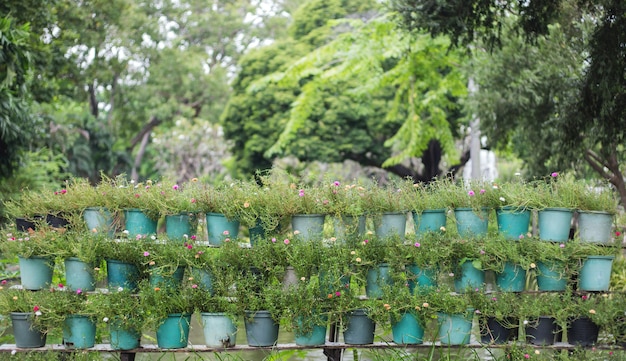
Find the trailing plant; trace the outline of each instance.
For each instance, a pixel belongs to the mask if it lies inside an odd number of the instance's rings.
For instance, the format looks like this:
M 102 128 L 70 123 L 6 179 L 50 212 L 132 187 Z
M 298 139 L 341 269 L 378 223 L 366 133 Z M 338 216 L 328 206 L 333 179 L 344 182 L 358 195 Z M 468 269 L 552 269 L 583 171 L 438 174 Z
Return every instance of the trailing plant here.
M 106 289 L 89 295 L 89 307 L 93 312 L 94 318 L 105 324 L 113 324 L 124 329 L 139 332 L 143 331 L 145 320 L 145 310 L 138 295 L 133 293 L 129 290 L 114 290 L 108 291 Z
M 194 309 L 194 305 L 192 301 L 193 289 L 190 284 L 186 283 L 181 288 L 176 290 L 166 289 L 162 289 L 159 287 L 154 287 L 144 280 L 139 284 L 139 297 L 141 306 L 145 316 L 145 326 L 152 329 L 157 327 L 171 314 L 188 314 L 192 313 Z

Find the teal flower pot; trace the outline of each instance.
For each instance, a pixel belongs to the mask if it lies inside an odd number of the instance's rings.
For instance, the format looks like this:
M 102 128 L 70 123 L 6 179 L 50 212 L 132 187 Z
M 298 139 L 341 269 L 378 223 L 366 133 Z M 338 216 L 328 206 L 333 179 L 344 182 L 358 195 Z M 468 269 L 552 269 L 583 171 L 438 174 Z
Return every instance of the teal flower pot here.
M 540 239 L 545 241 L 560 242 L 566 242 L 569 238 L 571 223 L 573 212 L 571 209 L 565 208 L 546 208 L 538 211 L 538 227 Z
M 141 333 L 140 331 L 129 329 L 123 327 L 117 322 L 114 320 L 109 324 L 110 340 L 110 344 L 112 349 L 117 350 L 129 350 L 139 348 L 140 345 Z
M 556 263 L 551 263 L 537 262 L 537 266 L 538 272 L 536 278 L 539 291 L 564 291 L 567 285 L 567 280 L 564 275 L 561 267 Z
M 165 220 L 166 234 L 169 240 L 179 240 L 182 244 L 186 240 L 185 236 L 190 237 L 195 234 L 194 229 L 193 231 L 192 226 L 191 219 L 189 213 L 179 213 L 181 214 L 169 215 L 165 215 Z
M 579 273 L 579 281 L 578 288 L 582 291 L 608 291 L 609 289 L 612 267 L 614 256 L 589 256 L 583 261 L 583 265 Z
M 521 267 L 510 262 L 505 262 L 504 268 L 502 272 L 496 273 L 496 284 L 501 291 L 508 292 L 520 292 L 524 291 L 526 282 L 526 271 Z
M 466 238 L 470 238 L 482 236 L 487 234 L 489 215 L 489 208 L 482 208 L 477 212 L 471 208 L 455 208 L 454 211 L 457 229 L 460 236 Z
M 610 213 L 604 212 L 578 211 L 578 225 L 579 237 L 582 242 L 587 242 L 605 244 L 611 242 L 612 238 L 613 217 Z
M 203 327 L 205 343 L 207 347 L 220 348 L 236 347 L 236 340 L 237 328 L 236 324 L 231 317 L 230 317 L 225 313 L 210 313 L 202 312 L 201 317 Z
M 311 330 L 309 330 L 306 332 L 300 331 L 303 327 L 303 323 L 304 316 L 298 316 L 296 320 L 295 341 L 296 345 L 303 346 L 316 346 L 325 344 L 327 327 L 327 317 L 322 317 L 323 324 L 318 325 L 313 325 Z
M 84 291 L 94 291 L 96 286 L 94 276 L 94 266 L 74 257 L 71 257 L 64 260 L 65 268 L 66 284 L 69 289 L 74 290 L 80 289 Z
M 206 220 L 209 244 L 216 246 L 221 246 L 226 239 L 234 240 L 238 237 L 240 222 L 236 220 L 228 220 L 225 215 L 218 213 L 206 213 Z
M 357 345 L 372 344 L 374 339 L 375 326 L 375 322 L 371 320 L 363 309 L 357 309 L 347 313 L 345 317 L 347 323 L 343 334 L 344 336 L 344 342 L 347 344 Z
M 273 320 L 269 311 L 265 311 L 245 311 L 245 319 L 244 326 L 245 326 L 247 342 L 249 346 L 262 347 L 272 346 L 276 344 L 278 339 L 279 325 L 276 321 Z
M 169 267 L 159 267 L 151 266 L 148 271 L 149 275 L 149 282 L 152 287 L 156 287 L 172 289 L 178 289 L 182 286 L 185 268 L 184 266 L 178 266 L 177 268 L 173 269 Z
M 306 241 L 311 240 L 318 240 L 323 238 L 325 215 L 323 214 L 296 214 L 292 215 L 291 222 L 293 232 L 299 238 Z
M 340 217 L 334 217 L 333 222 L 335 233 L 336 238 L 340 241 L 344 241 L 347 239 L 353 239 L 360 236 L 364 235 L 366 232 L 366 216 L 342 216 Z
M 197 284 L 201 288 L 207 292 L 211 296 L 215 295 L 214 294 L 213 281 L 213 277 L 211 273 L 207 270 L 192 267 L 189 271 L 193 279 L 193 283 Z
M 124 209 L 125 227 L 128 232 L 129 237 L 133 238 L 139 235 L 148 235 L 157 233 L 157 221 L 149 218 L 142 210 L 138 209 Z
M 78 349 L 84 349 L 93 347 L 95 343 L 96 324 L 93 320 L 86 316 L 78 315 L 68 315 L 65 320 L 63 330 L 63 344 L 67 347 Z
M 28 258 L 19 257 L 20 277 L 22 287 L 27 290 L 39 290 L 48 288 L 51 285 L 54 266 L 54 260 L 50 258 L 44 257 L 32 256 Z
M 255 226 L 249 228 L 250 243 L 253 248 L 257 243 L 258 243 L 265 239 L 266 235 L 266 231 L 261 220 L 257 220 Z
M 98 234 L 99 233 L 103 233 L 107 234 L 109 238 L 113 238 L 115 234 L 115 228 L 113 224 L 113 217 L 111 213 L 108 209 L 101 207 L 88 207 L 83 212 L 83 218 L 86 224 L 87 229 L 90 231 L 96 230 Z
M 191 314 L 187 313 L 183 314 L 179 313 L 169 314 L 167 318 L 159 325 L 156 331 L 157 344 L 159 348 L 166 349 L 172 349 L 183 348 L 187 346 L 188 342 L 191 318 Z
M 438 335 L 439 341 L 444 345 L 464 345 L 469 344 L 471 333 L 473 317 L 473 312 L 467 312 L 467 314 L 452 314 L 438 313 L 438 326 L 439 324 Z
M 368 298 L 378 298 L 382 297 L 383 293 L 383 287 L 386 285 L 392 285 L 392 279 L 390 273 L 390 269 L 389 264 L 381 264 L 376 267 L 369 269 L 367 273 L 366 288 L 366 294 Z
M 423 344 L 424 328 L 422 327 L 414 314 L 407 312 L 397 321 L 392 320 L 391 322 L 393 342 L 397 344 Z
M 462 293 L 469 289 L 473 290 L 483 288 L 485 281 L 485 271 L 475 268 L 471 261 L 465 261 L 461 266 L 461 276 L 455 278 L 454 283 L 455 291 L 458 293 Z
M 31 312 L 26 313 L 16 312 L 11 312 L 10 315 L 12 323 L 13 334 L 15 339 L 15 345 L 19 348 L 34 348 L 43 347 L 46 343 L 47 334 L 33 327 L 32 320 L 35 315 Z
M 408 265 L 407 268 L 407 278 L 409 279 L 408 283 L 410 292 L 413 293 L 416 288 L 432 288 L 437 286 L 437 270 L 431 268 L 427 269 L 423 269 L 416 265 Z
M 504 236 L 505 239 L 510 240 L 518 240 L 522 237 L 525 237 L 529 230 L 531 211 L 524 208 L 508 207 L 497 208 L 496 213 L 499 233 Z
M 136 265 L 123 262 L 116 260 L 106 259 L 107 269 L 107 281 L 109 289 L 116 289 L 120 287 L 136 292 L 138 289 L 138 283 L 140 279 L 140 273 L 138 268 Z
M 443 226 L 445 230 L 447 220 L 446 209 L 434 209 L 430 210 L 426 209 L 420 213 L 416 212 L 413 212 L 413 217 L 415 229 L 415 233 L 418 235 L 422 235 L 426 234 L 430 232 L 437 233 L 443 233 L 442 228 Z
M 402 240 L 406 239 L 405 238 L 407 217 L 407 212 L 387 212 L 375 218 L 375 231 L 376 235 L 380 238 L 398 237 Z

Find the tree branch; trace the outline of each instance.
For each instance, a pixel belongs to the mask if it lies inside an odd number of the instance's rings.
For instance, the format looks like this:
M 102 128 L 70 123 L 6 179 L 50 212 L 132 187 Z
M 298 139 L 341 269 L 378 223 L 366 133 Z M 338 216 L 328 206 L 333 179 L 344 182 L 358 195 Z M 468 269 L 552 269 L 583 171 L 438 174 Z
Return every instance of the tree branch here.
M 138 143 L 143 140 L 146 134 L 150 134 L 152 130 L 153 129 L 157 126 L 161 124 L 162 121 L 154 116 L 151 116 L 150 120 L 131 141 L 131 143 L 127 149 L 128 152 L 131 152 Z

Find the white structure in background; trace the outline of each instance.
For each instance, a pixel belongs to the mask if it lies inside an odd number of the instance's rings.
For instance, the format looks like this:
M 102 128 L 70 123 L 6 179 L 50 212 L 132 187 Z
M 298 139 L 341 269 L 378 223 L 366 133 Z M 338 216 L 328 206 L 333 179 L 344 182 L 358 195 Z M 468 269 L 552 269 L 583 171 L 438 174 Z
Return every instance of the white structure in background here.
M 498 177 L 498 173 L 496 163 L 496 156 L 494 152 L 486 149 L 480 149 L 480 173 L 481 175 L 480 180 L 487 181 L 494 181 Z M 476 179 L 472 175 L 472 159 L 470 159 L 464 167 L 463 172 L 463 179 Z

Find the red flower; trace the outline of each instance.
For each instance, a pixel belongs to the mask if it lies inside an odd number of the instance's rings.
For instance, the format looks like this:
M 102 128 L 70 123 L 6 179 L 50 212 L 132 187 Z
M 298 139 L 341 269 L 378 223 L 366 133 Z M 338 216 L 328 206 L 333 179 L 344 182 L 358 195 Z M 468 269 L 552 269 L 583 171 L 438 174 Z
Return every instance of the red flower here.
M 33 309 L 34 312 L 36 312 L 40 310 L 39 306 L 34 306 Z

